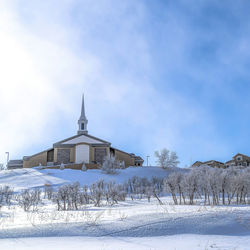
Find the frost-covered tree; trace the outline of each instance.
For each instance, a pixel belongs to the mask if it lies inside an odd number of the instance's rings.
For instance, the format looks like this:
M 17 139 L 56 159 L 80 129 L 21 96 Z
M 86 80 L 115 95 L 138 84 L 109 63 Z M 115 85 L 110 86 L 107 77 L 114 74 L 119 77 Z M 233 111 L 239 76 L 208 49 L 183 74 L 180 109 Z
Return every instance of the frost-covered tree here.
M 177 153 L 173 151 L 169 151 L 169 150 L 165 148 L 160 151 L 155 151 L 155 156 L 157 159 L 156 161 L 157 165 L 161 167 L 167 169 L 165 168 L 177 167 L 177 166 L 179 163 Z
M 120 168 L 120 161 L 118 160 L 113 156 L 106 156 L 104 159 L 103 163 L 101 168 L 104 173 L 109 174 L 116 174 L 118 169 Z
M 125 169 L 126 167 L 125 162 L 123 161 L 120 162 L 120 167 L 121 169 Z
M 13 195 L 14 191 L 13 193 L 13 189 L 8 186 L 0 186 L 0 209 L 3 204 L 10 206 L 11 204 L 11 199 Z
M 175 204 L 178 204 L 177 198 L 177 194 L 179 194 L 179 204 L 182 204 L 182 197 L 185 204 L 185 197 L 183 191 L 184 191 L 182 185 L 183 175 L 179 172 L 173 172 L 175 173 L 171 173 L 165 180 L 165 183 L 164 183 L 166 190 L 170 192 L 172 196 L 173 200 Z
M 31 207 L 33 211 L 37 210 L 38 206 L 41 201 L 41 191 L 40 189 L 37 189 L 33 190 L 25 190 L 20 193 L 17 197 L 18 205 L 24 209 L 24 211 L 29 211 Z
M 0 171 L 3 170 L 5 170 L 4 164 L 1 164 L 0 162 Z
M 92 184 L 89 188 L 90 190 L 90 198 L 94 203 L 94 205 L 99 207 L 101 203 L 101 201 L 104 196 L 105 189 L 105 185 L 104 180 L 101 180 L 97 182 Z

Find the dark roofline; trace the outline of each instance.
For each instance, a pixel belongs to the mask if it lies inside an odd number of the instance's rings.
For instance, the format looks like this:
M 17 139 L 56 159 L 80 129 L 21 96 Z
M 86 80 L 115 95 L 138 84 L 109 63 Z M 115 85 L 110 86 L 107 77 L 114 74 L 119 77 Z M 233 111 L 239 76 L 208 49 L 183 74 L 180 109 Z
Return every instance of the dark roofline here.
M 232 157 L 234 158 L 238 155 L 240 155 L 245 157 L 250 158 L 249 156 L 239 153 L 238 153 L 234 156 Z
M 223 164 L 225 163 L 214 160 L 210 160 L 208 161 L 202 162 L 205 163 L 213 162 Z
M 71 148 L 75 146 L 77 144 L 59 144 L 56 143 L 52 145 L 54 146 L 52 147 L 57 148 Z
M 224 163 L 227 164 L 232 162 L 235 162 L 235 160 L 230 160 Z
M 199 163 L 203 164 L 203 162 L 199 161 L 195 161 L 192 165 L 192 166 L 197 163 Z
M 110 144 L 108 143 L 101 143 L 103 144 L 99 143 L 97 144 L 95 143 L 90 143 L 92 144 L 88 144 L 94 147 L 110 147 Z M 81 144 L 81 143 L 80 142 L 80 144 Z M 77 143 L 77 145 L 78 145 L 78 144 Z
M 198 164 L 202 165 L 214 162 L 214 163 L 218 163 L 224 165 L 224 164 L 225 163 L 214 160 L 210 160 L 208 161 L 203 162 L 199 161 L 195 161 L 192 165 L 193 166 L 198 163 Z

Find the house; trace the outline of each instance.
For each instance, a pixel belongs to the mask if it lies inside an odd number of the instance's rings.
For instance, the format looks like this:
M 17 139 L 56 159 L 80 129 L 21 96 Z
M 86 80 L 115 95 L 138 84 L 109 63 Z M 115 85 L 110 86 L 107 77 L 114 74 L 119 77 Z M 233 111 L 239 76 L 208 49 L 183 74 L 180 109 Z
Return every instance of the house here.
M 28 168 L 40 165 L 47 166 L 51 166 L 58 165 L 62 163 L 69 165 L 72 168 L 80 168 L 83 162 L 85 163 L 87 168 L 97 168 L 103 161 L 106 156 L 115 156 L 122 163 L 123 161 L 126 167 L 131 166 L 142 166 L 143 162 L 144 162 L 142 158 L 132 153 L 128 153 L 116 148 L 112 147 L 110 142 L 96 137 L 89 134 L 87 128 L 88 121 L 85 114 L 84 97 L 83 95 L 82 100 L 81 113 L 80 117 L 78 121 L 78 130 L 77 135 L 67 138 L 58 142 L 54 143 L 52 147 L 44 151 L 35 154 L 30 156 L 23 157 L 23 167 Z
M 206 165 L 212 167 L 225 168 L 225 167 L 224 163 L 214 160 L 209 160 L 211 161 L 200 162 L 202 161 L 197 161 L 191 166 L 194 167 L 198 167 Z
M 250 157 L 246 155 L 238 153 L 238 154 L 235 155 L 232 159 L 232 160 L 225 162 L 225 166 L 227 167 L 234 166 L 241 166 L 245 167 L 250 166 Z
M 232 158 L 233 159 L 224 163 L 218 161 L 212 160 L 203 162 L 199 161 L 197 161 L 190 167 L 199 167 L 203 165 L 207 165 L 213 167 L 223 168 L 227 168 L 231 166 L 241 166 L 245 167 L 250 166 L 250 157 L 246 155 L 238 153 Z

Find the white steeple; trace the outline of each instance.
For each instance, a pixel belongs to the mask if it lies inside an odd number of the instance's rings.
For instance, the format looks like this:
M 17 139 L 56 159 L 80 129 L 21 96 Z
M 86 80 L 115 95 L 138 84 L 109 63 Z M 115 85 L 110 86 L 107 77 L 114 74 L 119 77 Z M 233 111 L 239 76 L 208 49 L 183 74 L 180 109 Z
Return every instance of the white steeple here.
M 78 127 L 79 125 L 78 134 L 86 134 L 88 133 L 87 129 L 87 125 L 88 121 L 85 114 L 84 98 L 84 93 L 82 96 L 82 100 L 81 115 L 78 121 Z

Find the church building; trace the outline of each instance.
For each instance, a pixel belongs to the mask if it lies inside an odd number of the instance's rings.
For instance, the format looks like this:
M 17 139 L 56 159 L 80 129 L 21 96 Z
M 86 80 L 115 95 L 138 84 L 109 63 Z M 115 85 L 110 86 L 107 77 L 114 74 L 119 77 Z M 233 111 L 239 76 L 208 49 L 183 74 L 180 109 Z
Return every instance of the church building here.
M 53 144 L 53 147 L 44 151 L 38 153 L 31 156 L 27 156 L 23 157 L 23 167 L 28 168 L 40 165 L 44 166 L 48 166 L 52 167 L 64 163 L 66 168 L 68 166 L 72 168 L 80 169 L 82 164 L 84 162 L 87 168 L 98 168 L 102 164 L 104 157 L 109 156 L 114 156 L 122 162 L 124 162 L 126 167 L 131 166 L 142 166 L 144 161 L 141 157 L 136 155 L 132 153 L 127 153 L 121 150 L 112 147 L 110 142 L 101 139 L 93 136 L 89 134 L 87 129 L 88 121 L 85 114 L 84 97 L 83 95 L 82 100 L 81 114 L 78 123 L 78 130 L 77 134 L 69 138 L 60 141 Z

